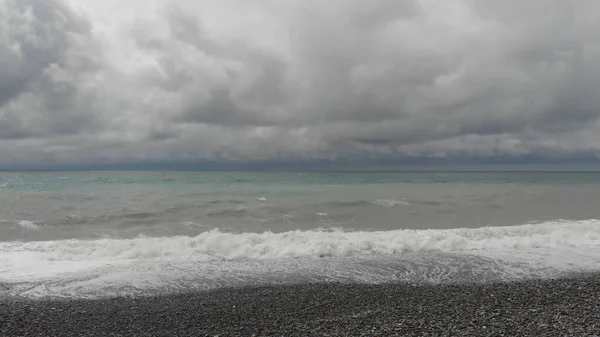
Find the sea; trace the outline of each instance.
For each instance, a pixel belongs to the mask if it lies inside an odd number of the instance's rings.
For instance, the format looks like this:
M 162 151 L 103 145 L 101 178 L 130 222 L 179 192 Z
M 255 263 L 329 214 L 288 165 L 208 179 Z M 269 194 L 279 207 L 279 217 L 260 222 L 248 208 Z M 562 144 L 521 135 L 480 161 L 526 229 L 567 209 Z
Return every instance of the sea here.
M 464 283 L 510 281 L 538 278 L 553 278 L 572 273 L 600 270 L 600 172 L 207 172 L 97 171 L 81 172 L 51 171 L 47 172 L 0 172 L 0 297 L 41 298 L 101 298 L 117 296 L 141 296 L 232 287 L 324 282 L 380 284 L 392 282 L 425 283 Z

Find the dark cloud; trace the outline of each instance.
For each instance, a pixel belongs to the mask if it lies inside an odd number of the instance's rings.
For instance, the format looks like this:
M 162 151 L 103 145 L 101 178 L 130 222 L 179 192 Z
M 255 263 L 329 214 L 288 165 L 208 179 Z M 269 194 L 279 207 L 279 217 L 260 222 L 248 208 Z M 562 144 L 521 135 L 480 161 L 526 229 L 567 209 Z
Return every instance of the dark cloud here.
M 507 1 L 371 1 L 287 2 L 267 1 L 252 5 L 240 1 L 199 3 L 185 0 L 162 2 L 157 15 L 120 17 L 106 30 L 92 12 L 89 20 L 60 0 L 6 0 L 0 4 L 0 140 L 0 150 L 10 152 L 10 162 L 33 162 L 29 157 L 60 163 L 94 162 L 313 161 L 347 158 L 453 158 L 560 157 L 595 156 L 600 150 L 600 96 L 595 93 L 600 84 L 600 3 L 589 0 L 570 2 L 555 0 Z
M 77 16 L 63 3 L 57 0 L 8 0 L 3 3 L 4 27 L 4 38 L 0 43 L 0 48 L 4 57 L 0 58 L 0 139 L 16 139 L 36 137 L 52 137 L 83 132 L 91 132 L 99 127 L 101 117 L 98 110 L 98 98 L 100 94 L 94 86 L 93 79 L 100 68 L 99 47 L 91 36 L 91 24 Z

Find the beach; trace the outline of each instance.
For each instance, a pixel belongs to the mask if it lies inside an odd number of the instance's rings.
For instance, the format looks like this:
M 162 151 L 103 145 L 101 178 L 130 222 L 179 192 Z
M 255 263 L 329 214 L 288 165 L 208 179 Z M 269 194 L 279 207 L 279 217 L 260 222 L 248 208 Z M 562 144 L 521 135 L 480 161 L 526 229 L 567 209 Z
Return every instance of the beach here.
M 375 285 L 328 283 L 236 288 L 225 288 L 209 291 L 146 297 L 124 297 L 90 300 L 3 300 L 0 306 L 0 335 L 5 336 L 426 336 L 600 336 L 600 274 L 569 275 L 563 278 L 482 284 L 395 284 Z
M 0 336 L 221 336 L 600 336 L 600 96 L 595 88 L 600 87 L 600 0 L 572 1 L 406 1 L 20 0 L 0 0 Z

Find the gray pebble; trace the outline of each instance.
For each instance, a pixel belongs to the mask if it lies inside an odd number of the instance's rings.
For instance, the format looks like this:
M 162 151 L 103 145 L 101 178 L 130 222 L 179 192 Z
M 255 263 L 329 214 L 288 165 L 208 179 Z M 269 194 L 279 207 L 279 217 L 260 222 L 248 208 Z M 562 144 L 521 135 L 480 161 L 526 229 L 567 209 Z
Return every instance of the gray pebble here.
M 586 274 L 551 280 L 538 280 L 510 283 L 454 285 L 425 285 L 403 284 L 371 285 L 345 284 L 309 284 L 247 288 L 222 289 L 205 292 L 138 298 L 127 297 L 96 300 L 49 300 L 37 301 L 4 299 L 0 301 L 0 336 L 277 336 L 591 336 L 600 335 L 600 274 Z

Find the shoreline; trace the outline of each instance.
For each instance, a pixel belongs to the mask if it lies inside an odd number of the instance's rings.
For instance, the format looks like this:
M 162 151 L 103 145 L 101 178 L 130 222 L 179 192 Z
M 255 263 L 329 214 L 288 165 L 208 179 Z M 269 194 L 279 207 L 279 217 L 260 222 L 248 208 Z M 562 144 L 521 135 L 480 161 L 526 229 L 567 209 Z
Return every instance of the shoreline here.
M 426 284 L 386 284 L 378 285 L 327 283 L 264 286 L 240 288 L 224 288 L 206 291 L 160 295 L 149 297 L 122 297 L 92 300 L 54 300 L 0 299 L 0 336 L 9 336 L 199 336 L 421 336 L 425 335 L 446 336 L 521 336 L 525 335 L 546 336 L 600 336 L 600 273 L 567 275 L 559 279 L 541 279 L 499 283 L 434 285 Z

